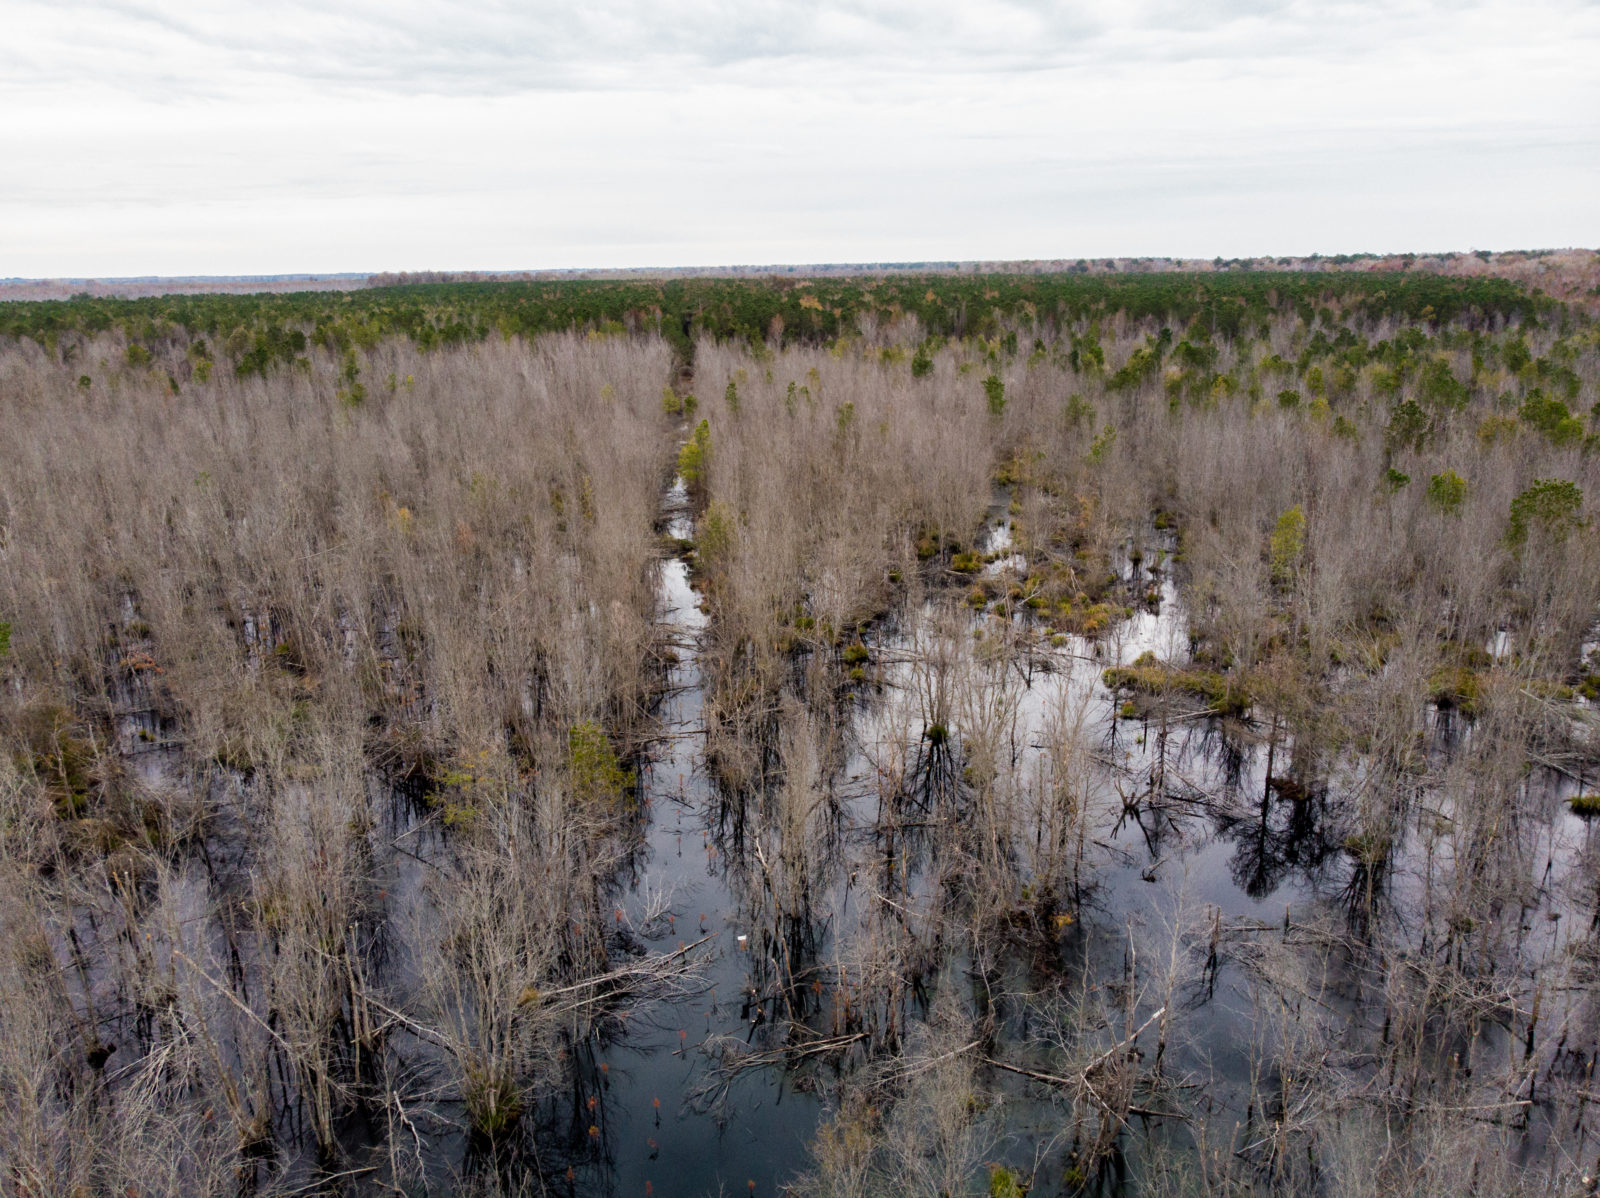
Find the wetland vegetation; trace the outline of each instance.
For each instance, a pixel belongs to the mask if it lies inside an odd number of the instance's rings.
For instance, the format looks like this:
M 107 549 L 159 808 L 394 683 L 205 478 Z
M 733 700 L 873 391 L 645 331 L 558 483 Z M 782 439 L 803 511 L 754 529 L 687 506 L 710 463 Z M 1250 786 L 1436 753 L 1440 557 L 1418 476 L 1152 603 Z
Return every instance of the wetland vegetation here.
M 351 292 L 0 304 L 0 1190 L 21 1195 L 261 1194 L 1332 1195 L 1591 1194 L 1600 1175 L 1600 717 L 1600 329 L 1588 312 L 1496 278 L 1255 273 L 425 284 Z

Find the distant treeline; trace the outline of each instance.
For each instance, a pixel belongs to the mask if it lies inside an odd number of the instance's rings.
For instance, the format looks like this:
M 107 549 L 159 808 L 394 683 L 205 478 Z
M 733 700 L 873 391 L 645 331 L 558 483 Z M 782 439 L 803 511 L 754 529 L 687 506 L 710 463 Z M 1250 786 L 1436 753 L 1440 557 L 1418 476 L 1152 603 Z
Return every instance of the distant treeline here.
M 418 284 L 353 291 L 239 295 L 198 294 L 122 299 L 82 295 L 62 301 L 0 303 L 0 337 L 27 338 L 52 347 L 64 336 L 117 331 L 148 349 L 203 337 L 214 340 L 241 374 L 263 373 L 303 355 L 314 344 L 340 353 L 402 334 L 424 351 L 439 346 L 571 330 L 596 333 L 657 332 L 688 362 L 699 337 L 772 346 L 828 344 L 868 327 L 901 323 L 914 316 L 922 336 L 933 338 L 999 337 L 1035 329 L 1039 335 L 1119 313 L 1132 320 L 1155 319 L 1209 335 L 1256 334 L 1272 317 L 1298 313 L 1305 321 L 1396 320 L 1493 328 L 1514 320 L 1533 323 L 1565 307 L 1503 278 L 1461 278 L 1393 273 L 1252 272 L 1235 274 L 897 276 L 892 278 L 583 280 Z

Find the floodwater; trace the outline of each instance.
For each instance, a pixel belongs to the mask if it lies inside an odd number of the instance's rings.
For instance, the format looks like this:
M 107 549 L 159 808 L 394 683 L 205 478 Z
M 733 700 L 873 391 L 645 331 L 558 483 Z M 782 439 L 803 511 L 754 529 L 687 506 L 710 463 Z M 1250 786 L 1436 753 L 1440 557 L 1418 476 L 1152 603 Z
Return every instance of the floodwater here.
M 976 670 L 1000 708 L 1010 751 L 1001 773 L 1018 795 L 1039 786 L 1047 727 L 1076 721 L 1080 749 L 1092 763 L 1084 884 L 1060 960 L 1091 986 L 1121 974 L 1130 953 L 1189 960 L 1208 926 L 1230 940 L 1296 942 L 1344 910 L 1355 871 L 1339 797 L 1360 786 L 1361 762 L 1337 762 L 1312 795 L 1285 798 L 1268 778 L 1285 771 L 1293 745 L 1270 728 L 1179 714 L 1160 724 L 1122 718 L 1100 675 L 1147 652 L 1181 663 L 1188 653 L 1186 617 L 1169 573 L 1150 563 L 1122 563 L 1131 590 L 1160 596 L 1098 640 L 1034 636 L 1022 617 L 928 606 L 891 617 L 867 636 L 869 680 L 850 699 L 842 766 L 813 783 L 830 796 L 802 930 L 777 909 L 761 833 L 730 825 L 727 802 L 706 774 L 697 640 L 706 624 L 682 560 L 671 559 L 662 570 L 662 613 L 680 648 L 661 716 L 664 746 L 642 775 L 646 817 L 637 865 L 619 900 L 619 916 L 651 953 L 702 941 L 703 988 L 689 997 L 645 1003 L 586 1063 L 601 1135 L 574 1180 L 580 1194 L 776 1194 L 803 1169 L 830 1082 L 877 1045 L 915 1036 L 906 1025 L 815 1058 L 801 1049 L 861 1025 L 838 1018 L 850 1006 L 877 908 L 893 893 L 910 910 L 932 889 L 926 861 L 906 838 L 899 857 L 883 845 L 883 783 L 918 747 L 928 723 L 926 661 L 955 649 L 957 670 Z M 1186 970 L 1187 1033 L 1167 1059 L 1175 1074 L 1203 1078 L 1213 1105 L 1246 1120 L 1254 1058 L 1273 1038 L 1257 1021 L 1257 981 L 1225 956 L 1200 996 Z M 1564 810 L 1574 782 L 1543 770 L 1531 777 L 1550 875 L 1529 890 L 1543 917 L 1523 948 L 1531 961 L 1558 950 L 1557 919 L 1572 896 L 1550 878 L 1570 869 L 1588 838 L 1587 826 Z M 1047 1097 L 1001 1073 L 995 1080 L 1009 1091 L 1005 1127 L 987 1158 L 1029 1166 L 1042 1150 L 1057 1149 L 1060 1118 Z M 1388 879 L 1393 904 L 1416 900 L 1430 863 L 1402 844 Z M 1015 1006 L 1001 1022 L 995 1056 L 1031 1061 L 1027 1012 Z M 965 958 L 931 966 L 903 1007 L 908 1023 L 929 1013 L 924 986 L 972 967 Z M 991 571 L 1027 572 L 1002 521 L 986 539 Z M 1367 1016 L 1333 967 L 1323 1003 L 1356 1025 Z M 691 535 L 681 485 L 668 498 L 669 534 Z M 1012 664 L 984 665 L 983 644 L 1009 638 Z M 1137 1020 L 1170 998 L 1156 986 L 1139 1000 Z M 901 871 L 898 891 L 874 881 L 889 857 Z M 1007 968 L 1026 986 L 1027 966 L 1014 960 Z M 1043 1193 L 1053 1192 L 1048 1168 L 1035 1175 Z
M 716 799 L 701 769 L 704 726 L 697 639 L 706 622 L 682 558 L 671 558 L 661 567 L 662 618 L 671 629 L 678 656 L 659 715 L 664 748 L 641 774 L 647 822 L 634 876 L 619 905 L 620 918 L 649 952 L 669 952 L 697 941 L 703 979 L 691 996 L 646 1002 L 630 1010 L 625 1033 L 605 1044 L 584 1067 L 597 1096 L 594 1125 L 601 1130 L 588 1162 L 575 1168 L 577 1192 L 615 1194 L 675 1193 L 773 1193 L 801 1167 L 820 1111 L 816 1096 L 793 1087 L 781 1069 L 749 1070 L 723 1088 L 716 1069 L 719 1039 L 749 1045 L 774 1012 L 765 957 L 768 951 L 735 895 L 720 855 L 724 837 L 716 824 Z M 668 535 L 691 535 L 681 484 L 670 499 Z
M 891 794 L 930 757 L 929 726 L 947 719 L 953 744 L 984 734 L 996 746 L 1000 787 L 1018 803 L 1017 821 L 1042 820 L 1065 727 L 1085 813 L 1081 871 L 1049 968 L 1093 995 L 1119 982 L 1131 960 L 1179 962 L 1185 1030 L 1167 1054 L 1167 1070 L 1203 1085 L 1214 1109 L 1245 1123 L 1257 1061 L 1274 1034 L 1258 1020 L 1261 981 L 1247 965 L 1260 941 L 1292 944 L 1325 975 L 1321 1004 L 1354 1027 L 1372 1016 L 1308 931 L 1339 923 L 1356 874 L 1349 813 L 1365 767 L 1356 757 L 1331 762 L 1305 794 L 1287 797 L 1279 784 L 1294 746 L 1271 725 L 1220 720 L 1192 711 L 1125 720 L 1101 675 L 1148 652 L 1175 663 L 1187 659 L 1188 629 L 1182 598 L 1157 557 L 1120 563 L 1135 613 L 1097 639 L 1047 636 L 1023 612 L 969 611 L 953 596 L 895 612 L 867 633 L 865 676 L 826 719 L 789 694 L 784 712 L 800 726 L 786 742 L 785 766 L 804 813 L 796 824 L 770 795 L 734 799 L 710 777 L 700 648 L 707 622 L 684 559 L 670 557 L 660 568 L 660 617 L 676 650 L 651 758 L 641 767 L 638 843 L 615 893 L 618 940 L 639 956 L 686 951 L 698 968 L 693 984 L 607 1020 L 567 1056 L 568 1078 L 549 1079 L 535 1117 L 542 1152 L 531 1192 L 620 1195 L 777 1194 L 808 1166 L 808 1148 L 841 1074 L 914 1043 L 936 992 L 981 973 L 969 948 L 918 956 L 940 882 L 932 829 L 945 817 L 932 797 L 919 807 Z M 1528 970 L 1561 952 L 1583 922 L 1576 872 L 1591 849 L 1591 827 L 1567 809 L 1579 780 L 1538 769 L 1524 783 L 1537 846 L 1518 949 Z M 406 940 L 431 919 L 424 877 L 444 839 L 402 796 L 388 795 L 373 837 L 388 923 L 377 931 L 387 984 L 405 990 L 413 964 Z M 260 863 L 229 856 L 235 822 L 255 818 L 247 784 L 219 782 L 207 846 L 169 889 L 190 954 L 219 961 L 227 950 L 216 913 Z M 1058 1192 L 1061 1115 L 1046 1091 L 1006 1073 L 991 1081 L 1007 1095 L 1004 1123 L 986 1159 L 1033 1167 L 1037 1193 Z M 988 1055 L 1048 1070 L 1029 1000 L 1040 963 L 998 951 L 1007 991 Z M 177 760 L 137 690 L 127 695 L 121 737 L 148 785 L 161 786 Z M 1409 835 L 1397 847 L 1383 885 L 1389 908 L 1416 912 L 1442 863 Z M 457 1108 L 446 1098 L 433 1104 L 429 1164 L 435 1190 L 447 1190 L 467 1151 Z M 1029 564 L 998 517 L 984 540 L 992 572 L 1024 575 Z M 678 482 L 667 495 L 663 522 L 670 537 L 692 535 L 688 499 Z M 886 927 L 905 932 L 891 998 L 882 997 Z M 1433 718 L 1433 743 L 1459 750 L 1472 735 L 1441 712 Z M 1227 947 L 1202 991 L 1194 984 L 1208 932 Z M 1145 979 L 1131 1018 L 1141 1021 L 1174 996 Z M 286 1081 L 278 1130 L 281 1143 L 302 1138 Z M 1450 819 L 1450 794 L 1420 799 L 1432 818 Z M 980 696 L 980 707 L 937 708 L 939 694 Z M 407 1040 L 406 1051 L 424 1072 L 431 1049 Z M 366 1146 L 372 1129 L 350 1128 L 351 1149 Z M 969 1012 L 981 999 L 970 984 L 960 999 Z M 1492 1028 L 1479 1051 L 1497 1051 Z

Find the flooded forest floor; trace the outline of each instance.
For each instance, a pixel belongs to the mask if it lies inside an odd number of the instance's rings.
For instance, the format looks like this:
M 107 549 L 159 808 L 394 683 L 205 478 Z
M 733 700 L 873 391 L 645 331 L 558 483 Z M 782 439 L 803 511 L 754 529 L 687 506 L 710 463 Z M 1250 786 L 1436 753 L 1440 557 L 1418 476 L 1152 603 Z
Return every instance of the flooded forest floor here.
M 23 342 L 0 354 L 12 443 L 0 451 L 0 920 L 0 1194 L 1039 1195 L 1593 1194 L 1600 1171 L 1600 831 L 1597 455 L 1550 420 L 1545 390 L 1511 408 L 1499 388 L 1600 376 L 1596 338 L 1536 325 L 1411 327 L 1287 311 L 1234 338 L 1125 316 L 1003 338 L 935 339 L 876 325 L 831 347 L 699 343 L 692 373 L 655 337 L 501 339 L 425 352 L 395 340 L 268 377 L 194 371 L 195 347 L 175 341 L 163 376 L 104 335 L 66 352 Z

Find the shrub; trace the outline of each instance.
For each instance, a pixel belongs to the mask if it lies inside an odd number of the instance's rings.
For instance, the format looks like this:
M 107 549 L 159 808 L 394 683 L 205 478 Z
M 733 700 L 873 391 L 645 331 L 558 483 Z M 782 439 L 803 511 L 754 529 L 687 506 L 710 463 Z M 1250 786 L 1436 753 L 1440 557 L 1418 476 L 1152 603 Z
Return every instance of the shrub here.
M 1305 548 L 1306 520 L 1300 505 L 1294 505 L 1280 515 L 1270 540 L 1270 559 L 1274 579 L 1281 583 L 1287 582 L 1301 563 Z
M 1584 525 L 1579 517 L 1584 497 L 1578 485 L 1565 479 L 1539 479 L 1512 500 L 1507 539 L 1514 547 L 1525 543 L 1531 525 L 1537 525 L 1558 539 L 1563 539 L 1569 531 Z
M 736 531 L 736 519 L 731 510 L 722 500 L 712 500 L 699 524 L 697 542 L 697 563 L 702 570 L 713 571 L 727 561 L 733 548 Z
M 1447 515 L 1458 515 L 1467 495 L 1467 482 L 1453 470 L 1447 470 L 1442 473 L 1432 475 L 1427 490 L 1427 499 L 1436 509 Z
M 1091 464 L 1099 464 L 1108 456 L 1117 436 L 1117 429 L 1111 425 L 1107 425 L 1092 443 L 1088 455 L 1088 459 Z
M 1391 450 L 1407 448 L 1420 452 L 1429 430 L 1431 422 L 1426 412 L 1412 400 L 1405 400 L 1393 409 L 1390 420 L 1386 428 L 1386 442 Z
M 702 419 L 691 437 L 680 449 L 677 465 L 678 472 L 689 491 L 697 493 L 703 489 L 710 452 L 710 433 L 708 421 Z
M 983 386 L 989 411 L 992 416 L 998 417 L 1003 413 L 1006 401 L 1004 382 L 998 375 L 991 373 L 983 381 Z
M 1519 410 L 1520 419 L 1538 430 L 1556 446 L 1563 447 L 1577 444 L 1584 438 L 1585 430 L 1583 423 L 1571 413 L 1566 404 L 1535 389 L 1525 399 Z

